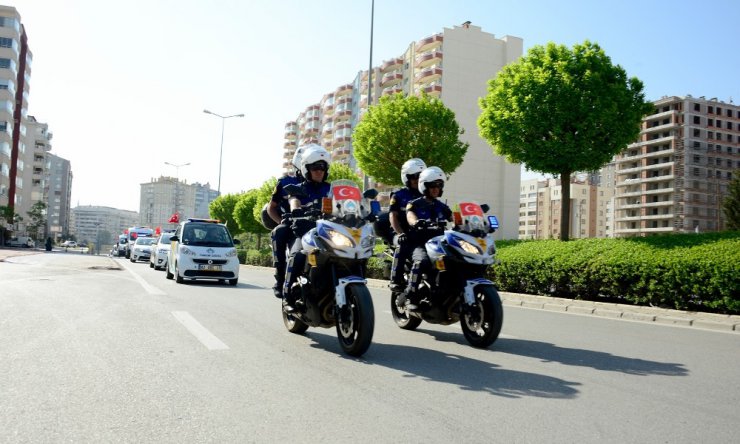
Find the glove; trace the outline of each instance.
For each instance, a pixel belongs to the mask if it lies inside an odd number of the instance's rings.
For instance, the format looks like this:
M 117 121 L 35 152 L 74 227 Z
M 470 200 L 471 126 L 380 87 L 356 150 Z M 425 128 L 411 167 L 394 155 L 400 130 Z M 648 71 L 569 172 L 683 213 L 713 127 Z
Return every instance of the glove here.
M 302 217 L 305 215 L 305 211 L 301 208 L 296 208 L 291 211 L 290 216 L 291 217 L 293 218 Z
M 405 244 L 408 240 L 408 237 L 406 233 L 401 233 L 396 236 L 396 243 L 399 245 Z
M 313 223 L 311 221 L 304 219 L 298 219 L 293 222 L 291 228 L 295 236 L 299 238 L 303 236 L 306 233 L 313 227 Z
M 415 222 L 414 227 L 416 229 L 421 229 L 428 228 L 429 226 L 429 224 L 427 220 L 425 219 L 419 219 Z

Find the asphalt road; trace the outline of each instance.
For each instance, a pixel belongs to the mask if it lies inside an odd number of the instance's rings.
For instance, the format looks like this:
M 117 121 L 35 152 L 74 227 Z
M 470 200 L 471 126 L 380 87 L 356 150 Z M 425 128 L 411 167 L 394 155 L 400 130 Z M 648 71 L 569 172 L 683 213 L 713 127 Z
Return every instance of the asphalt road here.
M 0 442 L 275 442 L 293 440 L 304 442 L 641 442 L 734 442 L 740 434 L 740 338 L 737 334 L 506 306 L 502 335 L 489 351 L 469 348 L 458 326 L 422 325 L 415 333 L 397 329 L 388 310 L 388 291 L 372 288 L 377 326 L 371 348 L 360 360 L 342 355 L 333 329 L 310 329 L 306 335 L 290 335 L 282 324 L 279 301 L 271 295 L 271 272 L 244 267 L 237 288 L 211 283 L 177 284 L 142 263 L 134 264 L 122 259 L 55 253 L 15 257 L 0 263 Z

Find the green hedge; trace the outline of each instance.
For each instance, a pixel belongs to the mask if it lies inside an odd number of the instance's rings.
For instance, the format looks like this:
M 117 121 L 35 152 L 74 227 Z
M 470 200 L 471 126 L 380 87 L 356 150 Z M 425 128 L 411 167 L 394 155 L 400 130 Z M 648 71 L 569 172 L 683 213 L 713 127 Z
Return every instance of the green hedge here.
M 618 301 L 636 304 L 740 314 L 740 232 L 721 233 L 669 235 L 640 238 L 606 239 L 586 239 L 563 242 L 556 240 L 503 242 L 497 244 L 500 263 L 491 268 L 491 278 L 505 291 L 554 296 L 577 299 Z

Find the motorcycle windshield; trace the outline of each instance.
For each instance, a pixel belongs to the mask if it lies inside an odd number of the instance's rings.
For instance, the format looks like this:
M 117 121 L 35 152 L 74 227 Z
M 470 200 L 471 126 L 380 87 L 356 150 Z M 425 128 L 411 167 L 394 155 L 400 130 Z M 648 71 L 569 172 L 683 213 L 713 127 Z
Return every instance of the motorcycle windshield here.
M 332 181 L 331 187 L 332 205 L 332 215 L 336 217 L 343 218 L 354 215 L 357 219 L 362 217 L 361 210 L 361 201 L 362 197 L 359 187 L 353 181 L 345 179 Z
M 488 223 L 480 206 L 474 202 L 462 202 L 459 204 L 461 219 L 462 217 L 462 230 L 470 232 L 476 230 L 480 230 L 484 232 L 488 232 Z

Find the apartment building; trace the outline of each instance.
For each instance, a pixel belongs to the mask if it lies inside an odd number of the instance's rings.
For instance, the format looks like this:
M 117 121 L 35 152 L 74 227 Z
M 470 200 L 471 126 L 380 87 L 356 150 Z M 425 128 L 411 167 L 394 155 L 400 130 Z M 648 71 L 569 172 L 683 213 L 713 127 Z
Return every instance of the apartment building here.
M 664 97 L 654 102 L 656 112 L 644 118 L 639 140 L 631 145 L 616 157 L 616 192 L 615 200 L 616 222 L 615 237 L 640 236 L 665 233 L 719 231 L 725 229 L 725 218 L 721 205 L 728 192 L 728 185 L 740 167 L 740 107 L 731 103 L 687 95 Z
M 148 183 L 141 183 L 139 218 L 138 225 L 168 229 L 175 228 L 175 224 L 169 222 L 172 215 L 177 213 L 181 219 L 189 217 L 204 218 L 209 218 L 209 204 L 218 197 L 218 192 L 210 187 L 209 183 L 204 184 L 197 183 L 189 184 L 176 178 L 161 176 L 159 178 L 153 179 Z
M 77 206 L 71 210 L 71 232 L 79 243 L 98 243 L 101 245 L 113 245 L 117 240 L 117 235 L 121 234 L 128 228 L 137 224 L 139 218 L 136 212 L 103 206 Z
M 503 157 L 494 155 L 490 146 L 478 136 L 477 118 L 480 113 L 478 99 L 487 94 L 487 81 L 507 64 L 516 60 L 522 55 L 523 43 L 521 38 L 509 36 L 498 38 L 467 22 L 460 26 L 445 28 L 441 32 L 410 43 L 404 52 L 376 66 L 370 71 L 360 71 L 353 81 L 339 86 L 299 113 L 297 119 L 286 123 L 283 156 L 283 169 L 287 172 L 292 171 L 291 160 L 297 146 L 308 143 L 319 143 L 331 152 L 333 161 L 357 167 L 353 154 L 352 133 L 369 104 L 376 104 L 379 97 L 399 93 L 407 95 L 426 93 L 440 100 L 455 113 L 458 124 L 465 132 L 461 138 L 470 145 L 463 163 L 450 178 L 445 189 L 445 197 L 450 205 L 466 199 L 488 204 L 502 223 L 498 235 L 504 238 L 517 238 L 518 188 L 520 177 L 520 165 L 508 163 Z
M 46 158 L 48 175 L 47 208 L 47 232 L 54 240 L 65 239 L 69 236 L 72 227 L 71 220 L 71 195 L 73 174 L 72 174 L 70 161 L 48 152 Z
M 540 239 L 559 238 L 562 200 L 562 187 L 559 179 L 549 179 L 543 180 L 534 179 L 521 182 L 520 191 L 519 226 L 518 239 Z M 573 178 L 570 185 L 570 225 L 569 238 L 611 237 L 612 229 L 612 211 L 611 207 L 615 188 L 607 186 L 599 186 L 586 179 L 584 175 L 579 178 Z
M 24 206 L 24 178 L 26 166 L 25 159 L 26 148 L 22 136 L 26 131 L 25 124 L 28 105 L 28 97 L 32 55 L 28 47 L 26 34 L 19 14 L 15 8 L 7 6 L 0 6 L 0 206 L 11 206 L 17 214 L 22 214 L 14 208 L 18 205 Z M 29 164 L 28 169 L 34 169 Z

